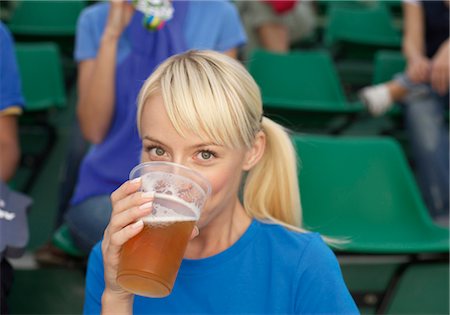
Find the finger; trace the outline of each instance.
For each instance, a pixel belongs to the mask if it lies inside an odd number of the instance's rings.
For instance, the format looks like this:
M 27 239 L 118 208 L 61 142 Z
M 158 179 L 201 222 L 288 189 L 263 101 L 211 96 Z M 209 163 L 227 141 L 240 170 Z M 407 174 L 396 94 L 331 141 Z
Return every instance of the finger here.
M 436 79 L 440 82 L 438 84 L 439 86 L 439 91 L 441 95 L 444 95 L 448 90 L 449 86 L 449 78 L 448 67 L 441 67 L 439 68 L 439 72 L 437 75 L 438 78 Z
M 127 210 L 119 213 L 111 218 L 109 226 L 110 231 L 108 232 L 112 234 L 120 230 L 126 226 L 143 218 L 151 214 L 153 210 L 152 205 L 153 207 L 153 202 L 148 202 L 138 207 L 134 207 Z
M 427 81 L 429 73 L 429 70 L 427 66 L 425 65 L 420 65 L 422 66 L 418 67 L 418 71 L 417 75 L 419 82 L 423 82 Z
M 135 179 L 127 181 L 124 183 L 116 190 L 111 194 L 111 199 L 112 203 L 116 203 L 115 202 L 124 198 L 130 194 L 137 192 L 141 185 L 141 179 L 140 177 Z
M 133 207 L 140 206 L 145 203 L 147 203 L 154 200 L 154 192 L 152 191 L 150 192 L 136 192 L 127 196 L 124 198 L 113 203 L 113 215 L 124 211 Z
M 446 92 L 448 88 L 448 82 L 445 75 L 441 70 L 439 74 L 438 74 L 436 79 L 437 83 L 436 82 L 438 92 L 440 95 L 444 95 Z
M 432 69 L 430 81 L 431 85 L 433 89 L 434 90 L 440 94 L 442 90 L 441 76 L 441 72 L 439 67 L 438 66 L 434 66 Z
M 119 252 L 121 247 L 125 243 L 130 239 L 135 236 L 143 229 L 144 225 L 144 224 L 143 220 L 138 220 L 138 221 L 125 227 L 119 231 L 111 235 L 111 236 L 108 249 L 111 253 L 115 253 Z
M 411 81 L 415 83 L 419 83 L 421 79 L 420 76 L 420 72 L 418 68 L 416 67 L 412 67 L 409 72 L 408 75 Z

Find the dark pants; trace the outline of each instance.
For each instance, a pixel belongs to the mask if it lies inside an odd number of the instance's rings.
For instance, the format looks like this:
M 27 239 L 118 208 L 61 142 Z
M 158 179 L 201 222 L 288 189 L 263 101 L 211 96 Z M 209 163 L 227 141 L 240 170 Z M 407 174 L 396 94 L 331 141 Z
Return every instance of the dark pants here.
M 11 289 L 13 281 L 13 270 L 11 266 L 8 261 L 4 258 L 2 258 L 1 263 L 1 272 L 0 276 L 1 282 L 1 295 L 0 299 L 1 309 L 1 314 L 8 314 L 7 301 L 7 297 Z

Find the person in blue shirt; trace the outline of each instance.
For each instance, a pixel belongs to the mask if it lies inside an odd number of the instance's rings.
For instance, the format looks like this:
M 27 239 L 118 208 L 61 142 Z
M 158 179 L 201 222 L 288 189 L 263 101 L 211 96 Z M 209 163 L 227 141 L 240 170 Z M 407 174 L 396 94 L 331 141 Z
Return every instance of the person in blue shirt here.
M 20 155 L 20 150 L 18 138 L 17 116 L 21 114 L 24 106 L 24 98 L 22 94 L 20 78 L 15 53 L 13 40 L 11 34 L 4 24 L 0 22 L 0 114 L 0 146 L 2 154 L 0 156 L 0 180 L 7 181 L 12 178 L 16 170 Z
M 18 164 L 20 156 L 20 148 L 18 136 L 18 127 L 17 118 L 22 112 L 24 105 L 24 98 L 22 94 L 21 83 L 18 67 L 15 54 L 13 38 L 5 25 L 0 21 L 0 152 L 0 181 L 5 182 L 9 181 L 15 174 Z M 0 289 L 1 301 L 1 314 L 6 314 L 8 311 L 6 300 L 12 285 L 13 277 L 13 270 L 6 258 L 1 257 L 1 285 Z
M 139 191 L 140 180 L 127 181 L 111 194 L 113 212 L 102 241 L 93 248 L 88 261 L 84 310 L 85 314 L 115 313 L 124 314 L 357 314 L 358 310 L 344 282 L 336 257 L 317 233 L 311 233 L 301 229 L 301 209 L 296 166 L 296 154 L 289 137 L 284 128 L 263 115 L 261 95 L 255 81 L 239 62 L 221 53 L 207 51 L 189 51 L 169 58 L 146 80 L 139 94 L 137 116 L 137 126 L 142 143 L 141 161 L 169 161 L 186 166 L 199 172 L 211 182 L 212 192 L 206 203 L 189 242 L 172 293 L 166 298 L 151 298 L 136 296 L 122 289 L 116 281 L 121 246 L 144 228 L 143 218 L 152 212 L 152 196 Z M 239 195 L 241 187 L 243 193 L 241 202 Z
M 173 55 L 191 49 L 210 49 L 219 51 L 236 57 L 238 48 L 245 43 L 246 37 L 236 9 L 228 0 L 204 1 L 172 1 L 175 15 L 158 31 L 150 31 L 142 26 L 143 13 L 135 9 L 130 1 L 120 0 L 94 4 L 84 10 L 79 17 L 76 38 L 75 58 L 78 63 L 78 97 L 77 112 L 79 124 L 84 138 L 92 144 L 90 149 L 81 162 L 77 181 L 68 209 L 60 209 L 65 212 L 64 220 L 77 247 L 87 254 L 96 242 L 100 240 L 111 215 L 111 203 L 108 196 L 128 178 L 128 171 L 139 162 L 140 142 L 135 124 L 137 94 L 142 84 L 158 64 Z M 37 260 L 46 263 L 58 262 L 61 255 L 55 248 L 44 246 L 37 254 Z

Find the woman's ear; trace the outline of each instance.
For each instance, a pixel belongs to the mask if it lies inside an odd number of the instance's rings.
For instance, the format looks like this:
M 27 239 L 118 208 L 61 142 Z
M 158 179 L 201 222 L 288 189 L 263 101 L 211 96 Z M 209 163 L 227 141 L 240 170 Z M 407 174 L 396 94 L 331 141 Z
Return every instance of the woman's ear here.
M 246 152 L 242 169 L 245 171 L 249 171 L 252 167 L 258 163 L 262 157 L 265 151 L 266 140 L 266 136 L 264 132 L 263 131 L 259 131 L 256 135 L 252 147 Z

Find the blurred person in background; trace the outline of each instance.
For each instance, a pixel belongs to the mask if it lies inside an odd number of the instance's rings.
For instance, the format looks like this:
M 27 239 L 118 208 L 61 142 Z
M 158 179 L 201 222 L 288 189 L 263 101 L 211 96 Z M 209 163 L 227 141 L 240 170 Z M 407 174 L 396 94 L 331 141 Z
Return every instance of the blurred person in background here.
M 311 0 L 257 0 L 253 1 L 235 1 L 240 14 L 248 36 L 248 42 L 243 51 L 244 59 L 247 59 L 252 51 L 258 48 L 262 48 L 270 51 L 284 53 L 289 51 L 291 44 L 307 37 L 311 35 L 315 29 L 316 25 L 316 14 Z
M 174 8 L 174 16 L 158 30 L 150 31 L 143 26 L 144 15 L 133 6 L 130 1 L 115 0 L 92 5 L 84 10 L 79 17 L 76 38 L 75 58 L 78 63 L 78 98 L 77 111 L 81 130 L 84 136 L 92 145 L 81 163 L 75 190 L 65 217 L 65 221 L 77 247 L 87 254 L 95 243 L 100 240 L 108 223 L 111 212 L 110 194 L 128 178 L 128 173 L 139 161 L 139 154 L 141 147 L 136 127 L 136 101 L 138 92 L 142 84 L 158 64 L 173 55 L 191 49 L 213 49 L 237 58 L 238 47 L 245 45 L 246 37 L 236 9 L 233 4 L 225 0 L 213 1 L 165 1 Z M 42 263 L 63 262 L 64 254 L 49 243 L 36 252 L 36 259 Z
M 7 182 L 12 179 L 16 171 L 20 157 L 20 148 L 18 136 L 18 126 L 17 117 L 21 114 L 24 104 L 24 100 L 21 89 L 21 83 L 15 53 L 13 40 L 11 34 L 4 24 L 0 21 L 0 178 L 2 182 Z M 13 271 L 11 266 L 2 254 L 1 263 L 1 314 L 7 314 L 7 309 L 6 298 L 11 287 L 13 278 Z M 0 208 L 4 208 L 3 201 Z
M 405 73 L 397 75 L 394 80 L 379 85 L 367 87 L 360 92 L 360 96 L 370 113 L 375 116 L 383 115 L 394 103 L 398 101 L 404 104 L 403 108 L 406 128 L 421 191 L 430 213 L 437 222 L 448 225 L 449 213 L 449 146 L 448 123 L 445 118 L 448 113 L 449 99 L 449 0 L 429 1 L 405 0 L 403 5 L 404 17 L 404 27 L 403 52 L 407 61 L 407 67 Z

